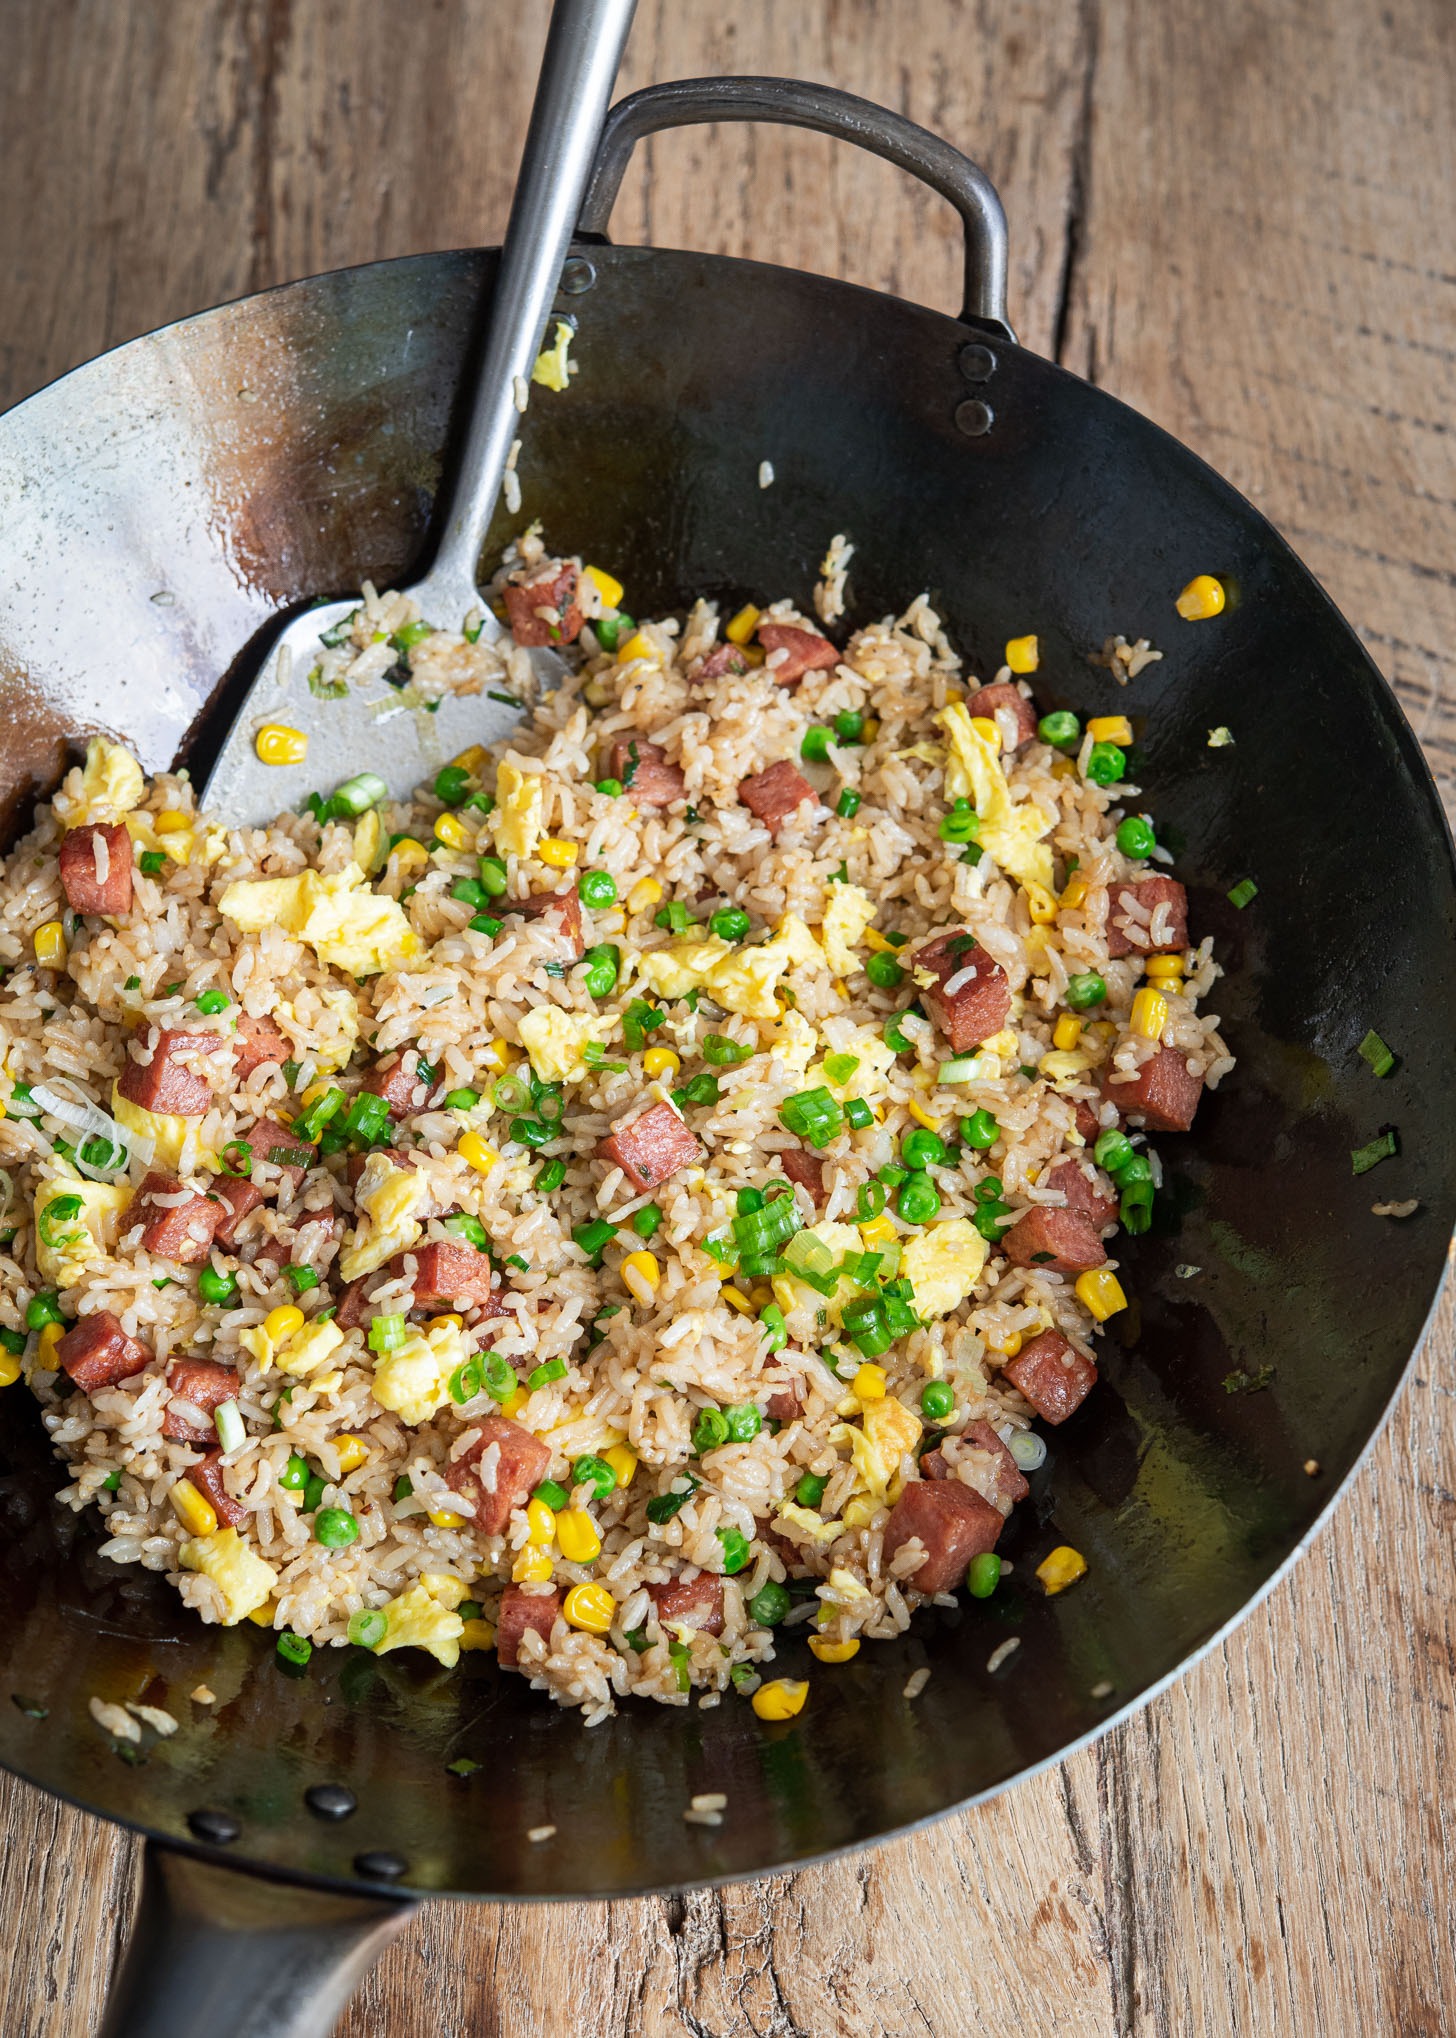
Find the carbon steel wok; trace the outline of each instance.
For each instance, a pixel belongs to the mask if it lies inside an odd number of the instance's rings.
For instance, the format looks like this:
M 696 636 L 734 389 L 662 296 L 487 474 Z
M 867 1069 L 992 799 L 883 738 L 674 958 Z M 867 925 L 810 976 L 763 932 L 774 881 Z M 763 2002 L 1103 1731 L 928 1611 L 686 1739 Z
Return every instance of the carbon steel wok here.
M 975 671 L 993 671 L 1008 636 L 1038 631 L 1041 705 L 1126 710 L 1141 737 L 1137 769 L 1229 975 L 1217 1002 L 1241 1065 L 1186 1139 L 1162 1142 L 1172 1181 L 1153 1232 L 1127 1249 L 1135 1306 L 1115 1322 L 1099 1390 L 1061 1431 L 1005 1541 L 1016 1560 L 1065 1538 L 1088 1555 L 1086 1581 L 1053 1602 L 1026 1587 L 921 1617 L 910 1635 L 815 1679 L 802 1717 L 767 1729 L 741 1701 L 669 1715 L 642 1705 L 589 1732 L 480 1656 L 447 1675 L 424 1657 L 327 1650 L 291 1676 L 261 1632 L 198 1625 L 159 1581 L 99 1561 L 96 1528 L 52 1502 L 59 1476 L 23 1391 L 0 1402 L 0 1619 L 9 1644 L 0 1758 L 14 1773 L 153 1837 L 142 1920 L 112 2031 L 315 2032 L 404 1913 L 397 1892 L 592 1899 L 753 1874 L 873 1840 L 992 1791 L 1060 1756 L 1171 1678 L 1264 1591 L 1310 1534 L 1383 1421 L 1435 1296 L 1456 1209 L 1456 1109 L 1449 1049 L 1456 901 L 1450 841 L 1414 735 L 1353 633 L 1267 522 L 1198 459 L 1143 418 L 1014 344 L 1004 323 L 1001 212 L 978 171 L 897 117 L 812 87 L 726 79 L 654 89 L 616 109 L 560 303 L 579 320 L 580 376 L 526 419 L 520 519 L 544 518 L 553 547 L 610 563 L 639 615 L 716 597 L 806 596 L 831 533 L 854 538 L 850 623 L 878 617 L 928 588 Z M 80 368 L 0 421 L 0 662 L 8 727 L 2 786 L 11 827 L 88 730 L 120 732 L 154 769 L 183 749 L 203 760 L 235 659 L 268 619 L 307 599 L 408 574 L 425 544 L 457 387 L 495 255 L 474 250 L 385 263 L 308 280 L 183 321 Z M 823 278 L 723 258 L 606 245 L 606 210 L 635 136 L 682 119 L 792 119 L 858 140 L 925 176 L 966 214 L 970 278 L 960 321 Z M 87 1715 L 93 1692 L 173 1707 L 183 1731 L 128 1765 Z M 1151 637 L 1167 654 L 1120 693 L 1089 656 L 1112 631 Z M 1172 600 L 1194 572 L 1216 572 L 1232 595 L 1219 623 L 1183 625 Z M 1348 1156 L 1390 1120 L 1402 1129 L 1401 1156 L 1357 1180 Z M 1377 1083 L 1354 1050 L 1372 1024 L 1399 1050 L 1396 1073 Z M 721 1829 L 683 1823 L 691 1794 L 728 1792 Z M 1375 1196 L 1421 1199 L 1401 1225 L 1371 1215 Z M 1226 1375 L 1274 1366 L 1264 1392 L 1228 1393 Z M 1243 913 L 1225 895 L 1248 875 L 1260 893 Z M 1011 1635 L 1021 1647 L 994 1676 L 986 1660 Z M 902 1692 L 918 1665 L 934 1673 L 913 1703 Z M 1379 813 L 1354 850 L 1348 817 Z M 146 1959 L 166 1968 L 146 2008 Z

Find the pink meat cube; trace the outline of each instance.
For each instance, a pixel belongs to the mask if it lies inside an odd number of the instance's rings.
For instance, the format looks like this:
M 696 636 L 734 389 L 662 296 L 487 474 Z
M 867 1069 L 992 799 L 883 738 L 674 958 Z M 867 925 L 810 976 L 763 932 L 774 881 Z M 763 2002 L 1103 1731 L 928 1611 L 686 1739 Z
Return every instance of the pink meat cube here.
M 992 719 L 1000 730 L 1004 749 L 1011 752 L 1035 737 L 1037 727 L 1037 714 L 1034 706 L 1012 682 L 984 686 L 968 698 L 966 706 L 971 717 Z
M 1066 1198 L 1065 1208 L 1084 1219 L 1092 1228 L 1099 1230 L 1116 1218 L 1119 1206 L 1118 1194 L 1091 1162 L 1073 1158 L 1061 1162 L 1048 1173 L 1046 1187 L 1064 1194 Z
M 1131 1081 L 1113 1080 L 1117 1072 L 1108 1064 L 1100 1074 L 1103 1092 L 1127 1118 L 1157 1131 L 1187 1131 L 1191 1127 L 1203 1090 L 1203 1076 L 1189 1072 L 1186 1056 L 1173 1048 L 1162 1047 L 1142 1064 Z
M 113 1385 L 142 1371 L 152 1360 L 151 1350 L 125 1333 L 117 1317 L 107 1310 L 85 1315 L 57 1342 L 55 1356 L 58 1365 L 81 1391 L 91 1394 L 101 1388 Z
M 450 1465 L 445 1478 L 452 1489 L 476 1500 L 475 1527 L 484 1535 L 504 1534 L 512 1511 L 524 1505 L 537 1485 L 545 1478 L 551 1459 L 551 1447 L 522 1426 L 504 1416 L 486 1416 L 478 1425 L 480 1434 L 465 1453 Z M 481 1455 L 498 1445 L 492 1484 L 483 1484 L 479 1466 Z
M 1002 1249 L 1014 1266 L 1039 1266 L 1061 1274 L 1074 1275 L 1103 1265 L 1107 1257 L 1100 1235 L 1085 1218 L 1066 1208 L 1036 1206 L 1026 1212 L 1002 1237 Z
M 988 1421 L 978 1420 L 969 1424 L 964 1432 L 959 1462 L 964 1464 L 968 1461 L 977 1476 L 974 1483 L 1004 1516 L 1029 1493 L 1030 1488 L 1010 1450 Z
M 564 1596 L 560 1589 L 528 1591 L 522 1587 L 510 1584 L 502 1595 L 497 1621 L 496 1650 L 498 1662 L 505 1668 L 518 1668 L 520 1646 L 524 1633 L 531 1631 L 541 1636 L 548 1644 L 552 1630 L 561 1613 Z
M 740 674 L 749 669 L 750 661 L 744 649 L 735 643 L 725 642 L 712 649 L 700 662 L 693 676 L 696 682 L 707 682 L 729 673 Z
M 578 584 L 578 569 L 571 561 L 551 560 L 532 570 L 529 579 L 509 581 L 501 588 L 510 630 L 517 643 L 527 647 L 558 646 L 575 641 L 580 632 L 584 618 L 575 598 Z
M 663 807 L 685 797 L 685 779 L 679 767 L 669 762 L 664 748 L 641 737 L 623 736 L 614 740 L 609 753 L 609 776 L 619 781 L 638 807 Z
M 560 934 L 573 959 L 579 960 L 585 947 L 578 884 L 574 882 L 559 892 L 536 894 L 524 901 L 502 902 L 502 910 L 507 913 L 515 913 L 526 919 L 545 918 Z
M 970 935 L 944 935 L 916 950 L 910 958 L 912 969 L 930 970 L 940 981 L 938 987 L 923 990 L 924 1005 L 956 1054 L 966 1053 L 1002 1029 L 1010 1010 L 1011 998 L 1005 971 Z
M 833 669 L 839 661 L 839 653 L 831 642 L 814 631 L 802 627 L 764 621 L 757 628 L 757 639 L 768 655 L 781 650 L 789 654 L 780 663 L 769 668 L 776 683 L 787 686 L 796 684 L 808 670 Z
M 309 1144 L 276 1119 L 263 1118 L 256 1121 L 242 1136 L 250 1147 L 253 1177 L 266 1194 L 293 1194 L 307 1173 L 306 1166 L 291 1159 L 275 1158 L 309 1151 Z
M 816 1206 L 822 1206 L 826 1196 L 823 1159 L 808 1150 L 798 1147 L 781 1150 L 775 1157 L 777 1166 L 788 1181 L 806 1189 Z
M 435 1242 L 413 1249 L 416 1262 L 412 1307 L 428 1312 L 450 1311 L 458 1307 L 473 1308 L 487 1303 L 491 1299 L 493 1275 L 489 1256 L 466 1242 Z
M 162 1030 L 147 1062 L 128 1058 L 117 1084 L 120 1095 L 142 1108 L 162 1115 L 201 1116 L 212 1106 L 212 1088 L 207 1078 L 178 1058 L 212 1053 L 225 1044 L 219 1035 L 178 1030 Z
M 128 1211 L 128 1223 L 143 1222 L 142 1249 L 184 1265 L 199 1264 L 208 1257 L 218 1227 L 225 1216 L 221 1205 L 207 1196 L 189 1191 L 177 1177 L 153 1170 L 145 1176 Z
M 818 800 L 815 791 L 791 762 L 780 760 L 761 772 L 747 777 L 737 787 L 740 802 L 764 822 L 774 836 L 794 817 L 805 803 Z
M 164 1413 L 162 1434 L 170 1439 L 195 1444 L 216 1443 L 216 1430 L 212 1416 L 217 1407 L 236 1396 L 240 1384 L 238 1374 L 233 1368 L 210 1361 L 189 1359 L 176 1362 L 167 1373 L 167 1384 L 173 1398 Z
M 240 1084 L 246 1081 L 257 1068 L 267 1065 L 281 1065 L 290 1058 L 292 1050 L 289 1042 L 282 1032 L 268 1018 L 256 1018 L 244 1012 L 239 1014 L 236 1034 L 233 1041 L 235 1056 L 235 1079 Z
M 928 1595 L 958 1588 L 973 1557 L 993 1550 L 1004 1525 L 1004 1517 L 994 1505 L 957 1479 L 916 1480 L 906 1485 L 884 1528 L 883 1555 L 886 1566 L 902 1544 L 918 1537 L 927 1555 L 907 1582 Z
M 1106 933 L 1109 958 L 1121 958 L 1131 953 L 1151 954 L 1181 951 L 1187 947 L 1187 897 L 1184 885 L 1168 876 L 1152 876 L 1135 882 L 1115 884 L 1110 888 Z
M 1098 1379 L 1096 1364 L 1077 1351 L 1061 1333 L 1049 1329 L 1026 1343 L 1002 1372 L 1045 1422 L 1057 1426 L 1077 1410 Z
M 204 1496 L 214 1508 L 220 1523 L 240 1529 L 248 1519 L 248 1510 L 232 1497 L 225 1486 L 221 1451 L 214 1449 L 187 1470 L 185 1476 Z
M 682 1623 L 707 1634 L 720 1635 L 724 1624 L 723 1585 L 721 1577 L 701 1571 L 693 1580 L 678 1577 L 666 1583 L 649 1583 L 645 1589 L 653 1600 L 659 1624 Z
M 410 1050 L 375 1062 L 361 1081 L 360 1089 L 384 1098 L 393 1116 L 400 1116 L 424 1109 L 436 1086 L 423 1082 L 417 1072 L 420 1056 Z
M 133 891 L 132 841 L 126 828 L 121 824 L 89 824 L 72 829 L 64 838 L 59 853 L 60 878 L 70 908 L 77 913 L 122 916 L 131 910 Z
M 769 1396 L 765 1407 L 768 1418 L 785 1425 L 803 1414 L 803 1404 L 799 1384 L 794 1384 L 774 1389 Z
M 221 1206 L 214 1233 L 214 1243 L 232 1246 L 247 1216 L 265 1200 L 262 1192 L 249 1178 L 221 1176 L 214 1179 L 209 1195 Z
M 674 1108 L 666 1102 L 659 1102 L 629 1124 L 617 1128 L 597 1145 L 596 1156 L 621 1167 L 637 1191 L 651 1190 L 702 1156 L 702 1147 Z

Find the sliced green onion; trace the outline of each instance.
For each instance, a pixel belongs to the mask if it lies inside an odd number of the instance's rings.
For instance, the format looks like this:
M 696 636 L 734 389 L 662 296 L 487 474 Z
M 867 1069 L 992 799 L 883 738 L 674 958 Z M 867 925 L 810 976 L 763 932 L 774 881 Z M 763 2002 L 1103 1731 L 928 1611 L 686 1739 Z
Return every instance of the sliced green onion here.
M 853 788 L 845 787 L 839 794 L 835 810 L 837 815 L 843 818 L 852 818 L 857 812 L 861 803 L 861 794 Z
M 381 1609 L 361 1609 L 352 1616 L 348 1624 L 347 1639 L 353 1645 L 373 1650 L 385 1639 L 388 1631 L 388 1618 Z
M 535 1368 L 528 1377 L 527 1384 L 530 1390 L 534 1392 L 565 1377 L 568 1370 L 567 1361 L 561 1357 L 557 1357 Z
M 236 1399 L 229 1399 L 218 1406 L 214 1411 L 214 1422 L 221 1450 L 225 1453 L 231 1452 L 241 1447 L 246 1441 L 246 1430 L 242 1415 Z
M 847 1099 L 843 1107 L 847 1123 L 855 1130 L 866 1129 L 874 1123 L 874 1112 L 865 1100 L 858 1098 Z
M 736 1066 L 752 1057 L 756 1050 L 752 1047 L 736 1041 L 725 1035 L 711 1032 L 705 1036 L 702 1046 L 704 1058 L 713 1066 Z
M 277 1654 L 287 1663 L 300 1668 L 307 1665 L 313 1652 L 313 1645 L 308 1639 L 290 1631 L 285 1631 L 279 1635 L 276 1645 Z
M 1362 1175 L 1386 1158 L 1396 1156 L 1398 1149 L 1397 1134 L 1395 1128 L 1387 1128 L 1378 1138 L 1351 1153 L 1352 1173 L 1356 1176 Z
M 1376 1077 L 1383 1077 L 1389 1074 L 1395 1065 L 1395 1056 L 1377 1032 L 1368 1031 L 1357 1050 Z
M 549 1194 L 560 1188 L 566 1177 L 566 1163 L 560 1159 L 553 1159 L 542 1168 L 535 1184 L 538 1193 Z
M 1258 894 L 1258 886 L 1252 879 L 1246 878 L 1235 885 L 1226 895 L 1236 909 L 1243 910 Z
M 686 1482 L 681 1491 L 673 1491 L 653 1497 L 647 1503 L 645 1512 L 649 1521 L 661 1525 L 673 1519 L 688 1501 L 701 1482 L 693 1474 L 679 1475 Z
M 404 1344 L 408 1335 L 405 1316 L 401 1313 L 375 1315 L 372 1320 L 367 1339 L 369 1349 L 377 1354 L 383 1355 Z
M 319 1276 L 313 1268 L 303 1264 L 290 1264 L 283 1269 L 284 1274 L 292 1286 L 296 1295 L 301 1295 L 319 1285 Z
M 330 806 L 337 815 L 356 817 L 388 798 L 389 790 L 385 780 L 376 773 L 364 771 L 347 780 L 336 789 L 330 800 Z
M 840 1131 L 843 1123 L 843 1109 L 827 1088 L 818 1087 L 796 1093 L 785 1099 L 779 1108 L 779 1116 L 788 1129 L 817 1148 L 823 1147 Z
M 604 1248 L 616 1235 L 616 1227 L 604 1219 L 598 1219 L 573 1227 L 571 1234 L 574 1242 L 595 1261 L 599 1259 Z
M 751 1545 L 737 1528 L 720 1526 L 715 1529 L 715 1534 L 723 1546 L 723 1573 L 732 1576 L 745 1568 L 751 1560 Z

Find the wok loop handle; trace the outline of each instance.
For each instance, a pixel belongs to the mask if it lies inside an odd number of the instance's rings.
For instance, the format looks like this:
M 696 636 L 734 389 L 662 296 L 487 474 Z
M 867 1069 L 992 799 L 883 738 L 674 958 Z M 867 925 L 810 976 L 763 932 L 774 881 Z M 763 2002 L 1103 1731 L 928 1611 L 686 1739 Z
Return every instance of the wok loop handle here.
M 948 200 L 960 214 L 965 232 L 965 289 L 960 318 L 1001 338 L 1015 339 L 1006 317 L 1007 231 L 1004 211 L 994 186 L 980 167 L 945 141 L 893 111 L 837 89 L 802 81 L 769 77 L 725 77 L 676 80 L 647 87 L 621 100 L 608 114 L 579 217 L 578 237 L 606 239 L 609 218 L 634 147 L 643 138 L 666 128 L 724 121 L 763 121 L 807 128 L 850 142 L 906 170 Z
M 327 2038 L 348 1999 L 388 1944 L 413 1915 L 418 1905 L 404 1899 L 332 1892 L 309 1886 L 277 1882 L 148 1841 L 144 1854 L 141 1897 L 130 1943 L 112 1990 L 100 2038 L 286 2038 Z

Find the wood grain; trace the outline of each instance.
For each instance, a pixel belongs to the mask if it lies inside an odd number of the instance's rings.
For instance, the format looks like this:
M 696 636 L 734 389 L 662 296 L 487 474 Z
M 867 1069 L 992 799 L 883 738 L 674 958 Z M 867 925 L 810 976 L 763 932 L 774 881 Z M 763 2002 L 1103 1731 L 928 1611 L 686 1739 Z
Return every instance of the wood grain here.
M 605 2038 L 900 2038 L 900 2034 L 1392 2033 L 1429 2038 L 1452 2029 L 1456 1659 L 1452 1543 L 1456 1522 L 1456 1326 L 1448 1299 L 1396 1416 L 1331 1527 L 1234 1637 L 1134 1721 L 1061 1767 L 923 1835 L 796 1876 L 677 1899 L 565 1910 L 434 1905 L 386 1958 L 339 2028 L 346 2038 L 509 2038 L 591 2030 Z M 1403 698 L 1448 797 L 1456 786 L 1456 405 L 1456 15 L 1445 0 L 1232 0 L 1216 13 L 1186 0 L 799 0 L 643 0 L 624 82 L 735 69 L 817 77 L 892 103 L 978 154 L 1001 186 L 1012 225 L 1012 313 L 1023 338 L 1158 418 L 1257 500 L 1321 576 Z M 11 401 L 100 348 L 222 298 L 335 264 L 492 238 L 503 224 L 545 12 L 542 0 L 437 0 L 405 10 L 354 0 L 9 0 L 7 121 L 0 125 L 0 401 Z M 960 247 L 952 215 L 887 168 L 798 133 L 702 130 L 652 142 L 623 189 L 617 235 L 814 266 L 947 308 L 956 302 Z M 1 1779 L 0 1916 L 10 1920 L 0 2010 L 5 2038 L 64 2038 L 93 2028 L 124 1917 L 134 1849 L 128 1838 Z

